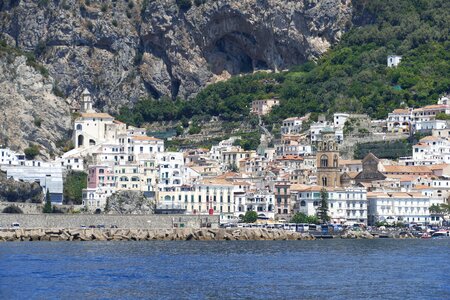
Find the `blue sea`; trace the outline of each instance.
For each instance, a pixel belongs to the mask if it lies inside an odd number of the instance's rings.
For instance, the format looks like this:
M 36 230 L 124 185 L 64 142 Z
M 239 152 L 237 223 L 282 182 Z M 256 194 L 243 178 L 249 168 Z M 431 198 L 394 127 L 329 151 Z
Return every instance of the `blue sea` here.
M 250 299 L 450 299 L 450 239 L 432 240 L 404 240 L 379 239 L 373 240 L 262 241 L 234 241 L 214 242 L 186 241 L 110 242 L 10 242 L 0 243 L 0 299 Z

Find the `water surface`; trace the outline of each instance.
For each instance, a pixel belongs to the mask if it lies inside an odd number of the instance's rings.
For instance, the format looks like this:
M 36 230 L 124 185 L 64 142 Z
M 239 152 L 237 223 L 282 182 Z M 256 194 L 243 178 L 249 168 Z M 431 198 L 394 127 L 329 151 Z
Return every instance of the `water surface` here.
M 98 299 L 126 298 L 173 299 L 371 299 L 450 299 L 450 239 L 432 240 L 396 240 L 380 239 L 374 240 L 263 241 L 233 241 L 213 242 L 187 241 L 111 242 L 9 242 L 0 244 L 0 299 L 50 299 L 55 298 Z

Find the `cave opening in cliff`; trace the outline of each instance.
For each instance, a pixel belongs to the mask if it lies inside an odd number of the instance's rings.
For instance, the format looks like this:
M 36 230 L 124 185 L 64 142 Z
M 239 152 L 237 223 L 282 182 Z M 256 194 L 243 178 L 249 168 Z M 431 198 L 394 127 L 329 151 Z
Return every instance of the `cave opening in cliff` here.
M 240 32 L 232 32 L 222 36 L 222 37 L 216 40 L 206 56 L 211 71 L 216 74 L 220 74 L 226 71 L 230 74 L 233 75 L 244 73 L 250 73 L 255 70 L 268 68 L 267 63 L 260 57 L 255 57 L 258 56 L 254 52 L 258 47 L 257 43 L 254 38 L 254 37 L 249 34 Z

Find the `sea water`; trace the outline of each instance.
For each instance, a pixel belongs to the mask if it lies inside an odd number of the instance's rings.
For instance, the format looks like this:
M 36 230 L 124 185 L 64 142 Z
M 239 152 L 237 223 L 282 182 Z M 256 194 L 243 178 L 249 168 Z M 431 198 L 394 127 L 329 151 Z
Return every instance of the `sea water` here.
M 0 244 L 0 299 L 223 299 L 450 299 L 450 239 L 432 240 L 398 240 L 388 239 L 366 240 L 335 240 L 308 241 L 207 241 L 89 242 L 6 242 Z

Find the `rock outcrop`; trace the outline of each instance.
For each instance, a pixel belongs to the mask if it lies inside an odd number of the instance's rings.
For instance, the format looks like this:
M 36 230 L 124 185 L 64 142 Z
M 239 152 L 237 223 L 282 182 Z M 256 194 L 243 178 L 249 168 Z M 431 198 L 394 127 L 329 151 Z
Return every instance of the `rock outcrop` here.
M 13 179 L 7 179 L 4 173 L 0 172 L 0 201 L 13 202 L 22 202 L 41 203 L 43 198 L 42 189 L 38 183 L 33 183 L 17 181 Z
M 281 70 L 309 59 L 317 58 L 336 42 L 351 25 L 351 0 L 267 0 L 263 1 L 247 0 L 192 0 L 181 1 L 192 5 L 177 5 L 177 0 L 81 1 L 71 0 L 45 1 L 24 0 L 20 1 L 0 1 L 0 38 L 25 51 L 32 51 L 45 66 L 63 94 L 76 99 L 84 88 L 89 88 L 97 102 L 95 106 L 112 112 L 119 106 L 149 95 L 188 98 L 198 92 L 206 84 L 227 78 L 231 75 L 263 69 Z
M 154 205 L 150 200 L 146 198 L 142 192 L 136 191 L 120 191 L 108 197 L 105 212 L 109 214 L 140 214 L 138 215 L 147 214 L 152 214 Z
M 30 64 L 25 56 L 19 53 L 14 53 L 10 47 L 5 47 L 0 50 L 0 145 L 8 146 L 15 150 L 24 150 L 31 143 L 38 145 L 41 149 L 42 154 L 48 156 L 50 151 L 57 149 L 56 145 L 58 141 L 67 139 L 71 124 L 68 106 L 64 99 L 53 95 L 54 82 L 52 78 L 42 74 L 46 69 L 38 70 Z

